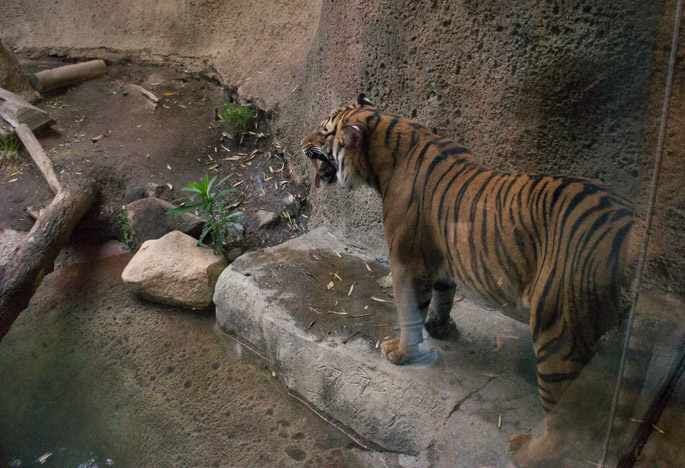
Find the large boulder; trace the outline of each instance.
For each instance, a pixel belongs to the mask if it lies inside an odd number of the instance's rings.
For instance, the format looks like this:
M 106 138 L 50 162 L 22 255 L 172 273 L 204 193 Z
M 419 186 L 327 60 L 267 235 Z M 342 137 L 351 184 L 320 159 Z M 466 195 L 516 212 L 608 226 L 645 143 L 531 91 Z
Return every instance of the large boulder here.
M 180 231 L 194 237 L 199 237 L 205 220 L 191 213 L 167 214 L 167 211 L 176 207 L 169 202 L 155 197 L 147 197 L 127 204 L 125 208 L 131 233 L 136 245 L 140 246 L 145 241 L 159 238 L 173 231 Z
M 146 241 L 122 273 L 122 280 L 143 297 L 153 301 L 190 308 L 204 308 L 210 306 L 218 277 L 228 264 L 224 256 L 216 256 L 210 248 L 197 245 L 197 240 L 179 231 L 173 231 L 159 239 Z

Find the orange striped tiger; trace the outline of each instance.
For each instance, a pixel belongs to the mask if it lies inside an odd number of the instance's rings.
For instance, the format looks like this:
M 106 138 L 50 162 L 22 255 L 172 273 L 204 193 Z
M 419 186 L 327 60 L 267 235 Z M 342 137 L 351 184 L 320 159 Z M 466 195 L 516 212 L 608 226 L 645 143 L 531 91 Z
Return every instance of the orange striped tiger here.
M 432 337 L 445 338 L 455 326 L 449 314 L 457 286 L 529 322 L 533 336 L 540 396 L 546 417 L 568 385 L 593 355 L 597 340 L 622 319 L 621 296 L 629 276 L 625 267 L 629 261 L 628 239 L 637 219 L 629 202 L 590 179 L 495 172 L 483 166 L 466 148 L 411 120 L 379 112 L 362 93 L 355 103 L 335 112 L 318 125 L 312 134 L 302 140 L 302 149 L 315 168 L 315 186 L 336 181 L 350 189 L 366 184 L 382 196 L 383 217 L 401 336 L 382 343 L 382 351 L 392 363 L 401 364 L 420 358 L 423 326 Z M 525 465 L 545 457 L 540 453 L 551 449 L 541 439 L 532 439 L 529 434 L 511 437 L 509 447 L 512 458 Z

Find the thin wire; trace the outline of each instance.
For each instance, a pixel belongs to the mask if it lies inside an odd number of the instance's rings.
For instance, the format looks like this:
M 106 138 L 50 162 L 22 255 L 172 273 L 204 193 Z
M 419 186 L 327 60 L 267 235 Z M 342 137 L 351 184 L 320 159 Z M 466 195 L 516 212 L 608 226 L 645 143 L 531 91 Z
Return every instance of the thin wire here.
M 650 187 L 649 198 L 645 220 L 645 228 L 634 279 L 631 288 L 631 306 L 619 367 L 608 424 L 603 447 L 602 456 L 599 466 L 604 467 L 606 463 L 613 425 L 618 404 L 618 400 L 625 367 L 626 356 L 629 344 L 636 312 L 639 293 L 641 287 L 646 255 L 653 217 L 653 213 L 659 177 L 670 98 L 677 51 L 677 47 L 682 13 L 682 0 L 677 0 L 670 56 L 659 130 L 653 172 Z

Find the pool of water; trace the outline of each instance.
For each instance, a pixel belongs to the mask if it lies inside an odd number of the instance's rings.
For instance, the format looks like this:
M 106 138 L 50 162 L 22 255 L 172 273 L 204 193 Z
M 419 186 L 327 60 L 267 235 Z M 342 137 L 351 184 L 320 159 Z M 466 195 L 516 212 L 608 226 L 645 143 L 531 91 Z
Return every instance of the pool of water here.
M 146 467 L 217 466 L 364 466 L 365 455 L 346 436 L 308 410 L 303 404 L 288 396 L 280 379 L 267 363 L 216 329 L 212 312 L 195 312 L 141 301 L 121 282 L 120 275 L 130 256 L 120 255 L 65 267 L 46 277 L 30 303 L 0 345 L 0 466 Z

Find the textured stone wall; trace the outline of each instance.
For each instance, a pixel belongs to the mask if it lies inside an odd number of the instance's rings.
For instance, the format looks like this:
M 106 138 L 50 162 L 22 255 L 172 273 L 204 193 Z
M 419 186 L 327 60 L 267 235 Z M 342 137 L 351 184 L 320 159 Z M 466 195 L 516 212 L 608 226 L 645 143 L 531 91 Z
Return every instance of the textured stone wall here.
M 409 1 L 252 0 L 247 2 L 183 0 L 173 2 L 64 0 L 56 4 L 33 0 L 17 0 L 0 20 L 3 38 L 14 47 L 83 55 L 116 56 L 178 61 L 214 74 L 263 107 L 274 110 L 274 126 L 281 141 L 293 154 L 291 160 L 297 176 L 311 182 L 309 167 L 298 153 L 299 139 L 332 110 L 352 100 L 363 90 L 381 110 L 412 117 L 461 142 L 492 167 L 503 170 L 595 177 L 635 200 L 642 214 L 653 159 L 674 8 L 674 0 L 641 1 L 637 0 Z M 650 271 L 662 287 L 685 296 L 685 241 L 682 235 L 685 207 L 682 124 L 684 88 L 682 52 L 677 69 L 665 163 L 655 227 Z M 383 255 L 384 243 L 377 196 L 366 189 L 352 194 L 336 188 L 312 190 L 313 226 L 326 225 Z

